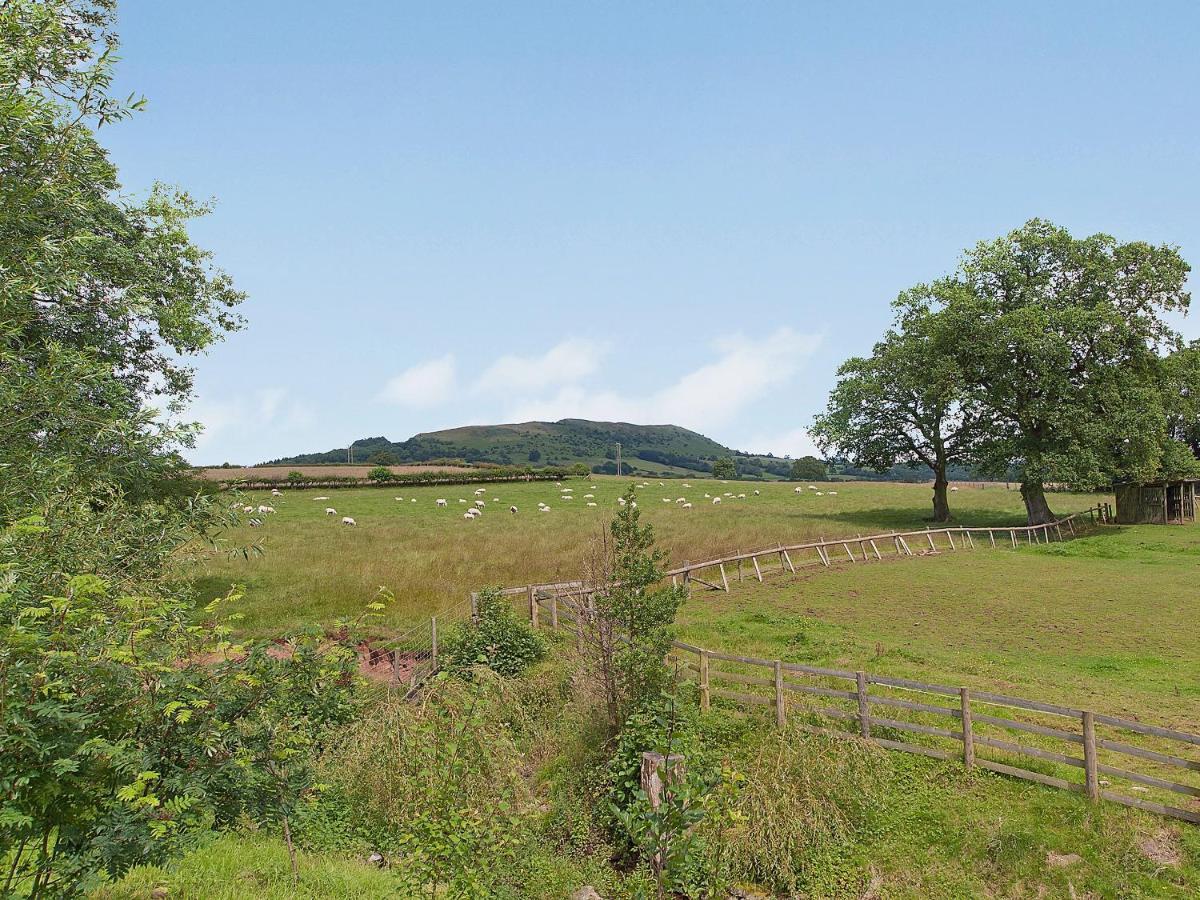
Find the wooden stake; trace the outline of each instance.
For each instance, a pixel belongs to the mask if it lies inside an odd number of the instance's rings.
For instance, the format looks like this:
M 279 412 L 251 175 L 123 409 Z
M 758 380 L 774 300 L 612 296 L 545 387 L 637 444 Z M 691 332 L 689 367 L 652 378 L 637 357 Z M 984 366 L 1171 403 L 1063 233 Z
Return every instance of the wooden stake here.
M 539 619 L 536 589 L 534 585 L 529 585 L 528 590 L 529 613 L 531 626 L 535 629 L 538 627 Z
M 937 548 L 933 539 L 931 531 L 927 527 L 927 537 L 930 549 L 936 551 Z
M 949 542 L 950 548 L 952 550 L 956 550 L 957 548 L 953 540 L 952 534 L 948 528 L 944 532 Z
M 781 661 L 777 660 L 774 663 L 774 677 L 776 721 L 777 727 L 783 728 L 786 720 L 785 699 L 783 681 L 782 666 Z
M 870 739 L 870 717 L 867 696 L 867 685 L 865 672 L 859 671 L 856 676 L 858 715 L 861 737 Z
M 1017 547 L 1017 540 L 1015 534 L 1015 530 L 1010 529 L 1010 535 L 1012 542 L 1013 549 Z
M 723 563 L 722 562 L 719 566 L 720 573 L 725 592 L 728 594 L 730 591 L 729 585 Z
M 470 595 L 471 616 L 473 619 L 478 617 L 478 597 L 477 592 L 471 592 Z
M 871 539 L 869 542 L 878 560 L 882 560 L 882 557 L 874 539 Z
M 990 528 L 988 532 L 991 547 L 994 549 L 996 545 L 994 533 Z
M 557 630 L 559 627 L 558 604 L 558 595 L 554 594 L 551 598 L 551 625 L 552 629 Z
M 790 559 L 790 556 L 786 550 L 781 551 L 783 558 L 791 572 L 794 576 L 796 574 L 796 570 L 794 565 Z
M 1086 785 L 1087 794 L 1090 800 L 1095 801 L 1099 799 L 1099 791 L 1094 716 L 1092 712 L 1084 711 L 1082 715 L 1083 741 Z
M 842 546 L 843 546 L 847 553 L 851 561 L 857 561 L 857 559 L 852 552 L 847 542 L 843 542 Z
M 737 561 L 738 577 L 740 583 L 743 579 L 743 561 L 741 557 L 741 552 L 739 549 L 736 553 L 738 557 Z
M 761 584 L 763 581 L 763 577 L 756 557 L 751 557 L 753 563 L 757 578 Z
M 700 650 L 700 685 L 699 683 L 701 708 L 705 710 L 710 709 L 709 670 L 709 651 L 705 650 Z
M 973 740 L 973 726 L 969 688 L 961 687 L 960 692 L 961 719 L 964 750 L 964 765 L 967 770 L 971 770 L 975 764 L 975 752 Z

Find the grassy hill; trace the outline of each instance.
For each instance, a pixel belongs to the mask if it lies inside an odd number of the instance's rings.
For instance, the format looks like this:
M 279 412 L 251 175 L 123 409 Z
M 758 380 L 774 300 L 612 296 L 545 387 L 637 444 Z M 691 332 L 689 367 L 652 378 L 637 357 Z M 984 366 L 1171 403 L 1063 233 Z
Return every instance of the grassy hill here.
M 584 463 L 595 471 L 615 473 L 616 444 L 620 442 L 624 472 L 660 475 L 691 475 L 711 471 L 711 462 L 722 457 L 736 457 L 741 475 L 778 478 L 787 475 L 788 463 L 781 459 L 739 453 L 703 435 L 675 425 L 641 425 L 573 419 L 557 421 L 462 427 L 420 434 L 398 443 L 381 436 L 354 441 L 354 459 L 361 462 L 377 452 L 389 452 L 401 463 L 459 459 L 469 462 L 540 466 Z M 269 464 L 292 465 L 346 462 L 345 448 L 273 460 Z

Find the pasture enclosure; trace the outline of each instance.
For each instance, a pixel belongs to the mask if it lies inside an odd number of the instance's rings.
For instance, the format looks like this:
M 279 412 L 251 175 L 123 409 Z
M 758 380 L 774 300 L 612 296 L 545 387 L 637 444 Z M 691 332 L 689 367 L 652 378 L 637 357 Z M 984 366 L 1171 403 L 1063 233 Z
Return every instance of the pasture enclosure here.
M 567 581 L 581 572 L 588 542 L 606 527 L 629 480 L 596 476 L 561 482 L 573 490 L 574 500 L 565 500 L 555 483 L 509 483 L 486 488 L 483 516 L 466 522 L 461 513 L 475 501 L 474 487 L 410 486 L 293 491 L 272 499 L 254 491 L 242 494 L 247 505 L 268 502 L 278 510 L 261 529 L 235 528 L 221 536 L 224 546 L 210 551 L 190 573 L 201 601 L 223 594 L 232 583 L 246 585 L 248 598 L 241 627 L 248 634 L 272 636 L 295 626 L 355 615 L 382 586 L 396 595 L 382 626 L 397 631 L 412 627 L 482 585 Z M 796 544 L 835 536 L 924 529 L 930 491 L 929 485 L 847 482 L 836 485 L 837 495 L 793 492 L 794 484 L 722 483 L 710 479 L 653 483 L 638 491 L 643 520 L 654 525 L 659 543 L 674 562 L 720 558 L 746 548 Z M 957 525 L 1023 525 L 1023 507 L 1018 493 L 999 485 L 955 494 Z M 1057 494 L 1055 507 L 1066 514 L 1096 505 L 1102 496 Z M 264 552 L 247 558 L 224 550 L 259 543 Z M 716 507 L 702 496 L 735 491 L 749 496 L 729 498 Z M 355 517 L 358 529 L 336 527 L 342 514 Z M 675 502 L 681 495 L 697 501 L 690 510 Z M 539 501 L 552 507 L 546 515 L 536 511 Z M 435 506 L 437 498 L 448 499 L 448 509 Z M 326 506 L 337 510 L 337 517 L 324 516 Z

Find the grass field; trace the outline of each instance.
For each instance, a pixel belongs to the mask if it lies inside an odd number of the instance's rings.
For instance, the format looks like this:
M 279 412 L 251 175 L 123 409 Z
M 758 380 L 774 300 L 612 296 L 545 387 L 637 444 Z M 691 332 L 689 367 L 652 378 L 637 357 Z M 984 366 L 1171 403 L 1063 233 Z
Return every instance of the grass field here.
M 249 558 L 213 552 L 195 574 L 200 601 L 225 592 L 234 581 L 247 587 L 244 628 L 251 634 L 273 635 L 302 623 L 327 622 L 359 612 L 381 586 L 396 594 L 387 623 L 397 627 L 436 612 L 481 587 L 578 578 L 588 541 L 606 527 L 629 480 L 598 477 L 565 481 L 575 499 L 566 502 L 553 482 L 483 485 L 486 506 L 480 519 L 467 522 L 462 515 L 476 498 L 474 485 L 285 491 L 278 497 L 252 493 L 243 496 L 248 504 L 270 503 L 277 511 L 261 529 L 241 528 L 222 536 L 231 548 L 261 542 L 263 554 Z M 806 488 L 799 496 L 788 483 L 720 482 L 709 480 L 655 482 L 638 491 L 639 505 L 673 562 L 701 559 L 729 551 L 888 529 L 922 528 L 929 509 L 930 488 L 926 485 L 857 482 L 822 485 L 824 496 Z M 1020 495 L 1001 486 L 964 489 L 951 496 L 959 522 L 966 524 L 1022 524 Z M 1054 509 L 1064 513 L 1094 505 L 1098 498 L 1089 494 L 1052 494 Z M 703 496 L 746 493 L 747 498 L 725 497 L 717 506 Z M 692 510 L 672 502 L 680 496 L 694 503 Z M 340 525 L 342 515 L 354 517 L 358 527 Z M 550 512 L 537 512 L 539 500 L 550 505 Z M 436 498 L 448 499 L 449 508 L 437 508 Z M 326 516 L 325 507 L 336 508 L 337 516 Z
M 248 480 L 284 480 L 293 470 L 314 478 L 348 477 L 365 479 L 375 465 L 336 465 L 313 465 L 234 467 L 204 467 L 193 470 L 195 475 L 206 480 L 219 481 Z M 471 471 L 466 467 L 458 466 L 413 464 L 387 466 L 394 474 L 401 474 L 430 471 L 443 472 L 454 472 Z

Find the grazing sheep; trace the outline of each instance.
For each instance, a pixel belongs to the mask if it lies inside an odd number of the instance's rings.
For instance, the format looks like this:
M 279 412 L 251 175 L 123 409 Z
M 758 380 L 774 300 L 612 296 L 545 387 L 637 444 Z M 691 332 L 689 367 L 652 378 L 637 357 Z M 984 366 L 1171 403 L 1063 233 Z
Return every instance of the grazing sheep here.
M 460 498 L 459 497 L 458 501 L 460 504 L 464 504 L 468 501 L 464 500 L 466 499 Z
M 590 484 L 590 489 L 594 490 L 597 489 L 597 486 L 593 484 L 591 486 Z
M 801 487 L 797 486 L 798 487 L 794 488 L 794 493 L 799 494 L 803 492 L 803 490 Z
M 573 493 L 573 489 L 571 488 L 562 488 L 560 493 Z
M 255 512 L 255 508 L 252 506 L 243 506 L 242 511 L 247 514 Z
M 330 507 L 325 508 L 325 515 L 337 515 L 337 509 Z
M 265 505 L 259 505 L 256 510 L 260 513 L 275 513 L 275 509 L 273 507 Z
M 632 508 L 637 508 L 638 505 L 636 501 L 634 501 L 630 504 Z
M 693 504 L 690 502 L 684 502 L 681 508 L 684 509 L 689 509 L 693 508 Z
M 463 518 L 467 520 L 473 520 L 474 518 L 470 511 L 463 513 Z
M 712 498 L 712 500 L 713 505 L 719 504 L 723 501 L 721 497 L 716 497 Z
M 667 503 L 671 503 L 672 501 L 668 498 L 662 498 L 662 502 Z
M 744 499 L 748 496 L 744 493 L 740 493 L 736 496 L 740 499 Z
M 707 499 L 711 498 L 710 497 L 710 493 L 709 495 L 706 491 L 704 494 L 704 498 Z
M 619 505 L 623 505 L 622 506 L 626 505 L 626 501 L 624 497 L 619 497 L 618 500 Z
M 346 516 L 341 519 L 343 525 L 356 526 L 357 524 L 354 518 Z
M 755 496 L 759 496 L 760 494 L 760 490 L 756 489 L 752 492 Z
M 485 488 L 480 488 L 474 491 L 475 495 L 477 496 L 486 492 Z
M 566 501 L 573 500 L 572 496 L 568 494 L 565 494 L 560 497 L 561 500 Z
M 514 515 L 518 513 L 518 507 L 512 504 L 509 508 L 510 513 Z
M 828 491 L 827 494 L 832 496 L 836 496 L 838 492 L 836 491 Z
M 486 505 L 484 500 L 476 500 L 474 503 L 475 507 L 482 508 Z
M 282 494 L 279 490 L 275 489 L 272 489 L 271 494 L 273 496 L 282 496 Z
M 551 510 L 549 506 L 543 506 L 539 508 L 539 511 L 543 512 L 547 512 Z
M 823 496 L 825 492 L 817 491 L 815 495 L 816 496 Z
M 399 496 L 394 498 L 396 501 L 400 501 L 402 502 L 404 498 Z
M 439 507 L 446 507 L 448 503 L 447 499 L 440 498 L 436 500 L 436 505 Z
M 562 483 L 560 482 L 555 482 L 555 486 L 560 488 L 562 487 Z
M 807 486 L 809 490 L 817 490 L 816 486 L 811 484 Z
M 592 499 L 594 498 L 594 494 L 589 493 L 584 495 L 584 499 Z
M 411 498 L 410 501 L 411 503 L 415 503 L 417 502 L 416 498 Z
M 685 503 L 687 498 L 683 497 L 678 497 L 675 502 L 678 503 Z
M 595 507 L 598 505 L 594 502 L 588 502 L 586 505 L 589 507 Z
M 493 497 L 493 502 L 497 503 L 500 502 L 500 498 L 498 497 Z
M 960 489 L 956 486 L 952 486 L 948 489 L 952 492 L 956 492 Z
M 729 498 L 734 496 L 732 492 L 725 492 L 724 495 L 725 497 Z
M 681 486 L 686 489 L 690 489 L 690 484 L 685 483 Z
M 483 515 L 480 509 L 472 508 L 467 511 L 466 515 L 467 515 L 473 518 Z
M 310 498 L 315 501 L 320 501 L 327 500 L 330 498 L 327 496 L 317 496 L 317 497 Z

